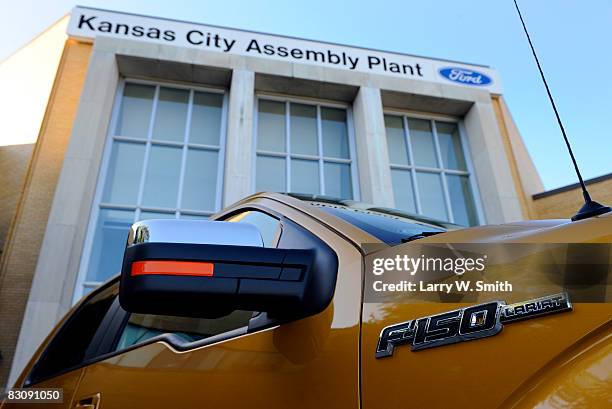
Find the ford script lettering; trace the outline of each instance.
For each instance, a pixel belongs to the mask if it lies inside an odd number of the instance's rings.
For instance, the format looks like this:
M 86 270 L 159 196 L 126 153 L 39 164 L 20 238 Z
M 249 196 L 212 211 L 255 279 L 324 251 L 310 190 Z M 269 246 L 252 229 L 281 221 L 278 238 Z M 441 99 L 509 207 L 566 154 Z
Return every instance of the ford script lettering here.
M 492 83 L 492 79 L 486 75 L 477 71 L 454 67 L 447 67 L 439 70 L 439 74 L 443 77 L 453 82 L 465 85 L 483 86 L 488 85 Z

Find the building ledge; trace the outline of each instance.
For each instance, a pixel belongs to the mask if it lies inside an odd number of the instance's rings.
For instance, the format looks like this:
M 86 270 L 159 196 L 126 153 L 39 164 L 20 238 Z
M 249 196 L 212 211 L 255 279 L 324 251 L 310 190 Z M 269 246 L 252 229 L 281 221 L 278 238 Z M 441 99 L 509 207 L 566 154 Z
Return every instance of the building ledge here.
M 579 183 L 572 184 L 561 187 L 547 191 L 535 194 L 531 197 L 535 200 L 547 197 L 564 192 L 576 189 L 580 187 Z M 609 174 L 602 175 L 591 179 L 585 180 L 585 184 L 589 185 L 605 181 L 612 178 L 612 173 L 607 173 Z

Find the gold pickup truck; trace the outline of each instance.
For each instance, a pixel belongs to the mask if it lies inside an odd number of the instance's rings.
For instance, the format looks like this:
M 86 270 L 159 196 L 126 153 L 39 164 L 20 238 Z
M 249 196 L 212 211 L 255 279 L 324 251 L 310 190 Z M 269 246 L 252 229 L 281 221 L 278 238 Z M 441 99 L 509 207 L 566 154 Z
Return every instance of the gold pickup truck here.
M 121 274 L 85 297 L 66 316 L 38 349 L 14 388 L 62 388 L 63 403 L 26 405 L 5 402 L 3 407 L 128 408 L 420 408 L 612 408 L 612 315 L 609 264 L 612 223 L 611 213 L 579 221 L 547 220 L 465 228 L 354 202 L 276 194 L 256 194 L 214 215 L 211 221 L 157 220 L 138 222 L 130 229 Z M 540 273 L 524 274 L 511 262 L 494 272 L 512 283 L 512 292 L 502 286 L 452 297 L 440 289 L 427 297 L 424 290 L 388 298 L 371 295 L 372 257 L 378 254 L 392 255 L 427 245 L 446 245 L 450 243 L 504 245 L 603 244 L 604 272 L 574 285 L 567 268 L 552 268 Z M 487 268 L 478 275 L 487 282 Z M 448 282 L 444 276 L 434 282 Z

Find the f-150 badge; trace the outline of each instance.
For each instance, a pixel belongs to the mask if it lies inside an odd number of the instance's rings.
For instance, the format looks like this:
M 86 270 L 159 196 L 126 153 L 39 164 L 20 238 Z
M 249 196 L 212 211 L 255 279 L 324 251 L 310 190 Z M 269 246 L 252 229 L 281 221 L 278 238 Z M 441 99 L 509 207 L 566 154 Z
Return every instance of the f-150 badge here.
M 572 310 L 572 305 L 566 292 L 508 305 L 503 301 L 494 301 L 451 311 L 432 316 L 424 317 L 386 327 L 381 331 L 376 351 L 376 358 L 388 357 L 393 354 L 395 346 L 409 344 L 413 351 L 496 335 L 502 330 L 503 324 L 544 315 Z

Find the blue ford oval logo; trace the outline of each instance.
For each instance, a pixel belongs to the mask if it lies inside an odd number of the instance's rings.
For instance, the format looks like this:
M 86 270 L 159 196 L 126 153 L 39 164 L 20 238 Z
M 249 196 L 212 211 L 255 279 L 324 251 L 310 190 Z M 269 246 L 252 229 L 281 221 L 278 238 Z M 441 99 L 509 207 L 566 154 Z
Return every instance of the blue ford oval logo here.
M 482 86 L 487 85 L 492 83 L 492 79 L 486 75 L 482 73 L 476 71 L 463 68 L 453 67 L 448 67 L 446 68 L 442 68 L 439 70 L 439 74 L 450 81 L 466 85 Z

